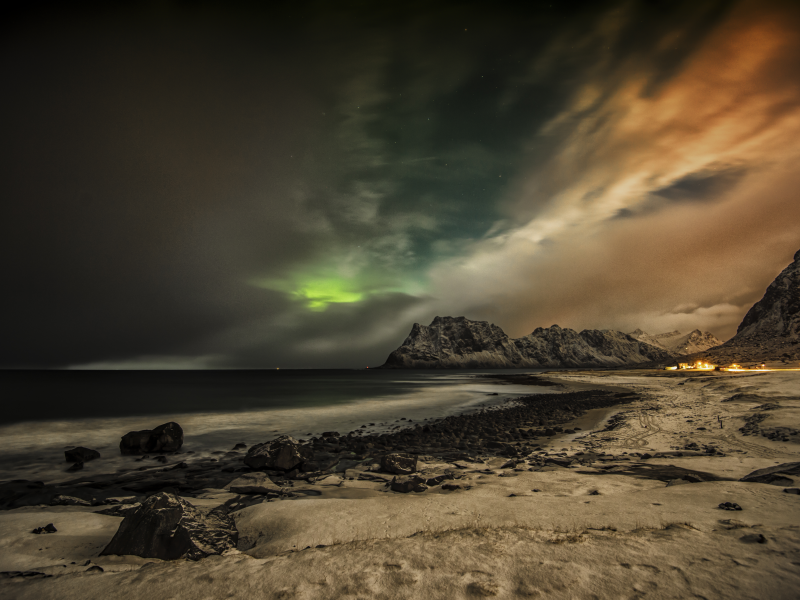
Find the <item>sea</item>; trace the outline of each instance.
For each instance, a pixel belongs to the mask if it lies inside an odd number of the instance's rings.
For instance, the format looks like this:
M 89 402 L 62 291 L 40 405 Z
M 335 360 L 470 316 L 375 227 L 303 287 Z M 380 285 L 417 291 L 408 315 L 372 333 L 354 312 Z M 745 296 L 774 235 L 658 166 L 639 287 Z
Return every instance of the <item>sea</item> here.
M 119 440 L 126 432 L 153 428 L 170 420 L 179 423 L 184 431 L 183 451 L 203 455 L 230 450 L 236 443 L 256 444 L 286 433 L 303 440 L 326 431 L 379 433 L 419 422 L 473 411 L 525 395 L 553 392 L 553 388 L 504 383 L 490 375 L 541 372 L 536 370 L 452 370 L 357 370 L 77 371 L 0 371 L 0 480 L 31 479 L 53 483 L 75 478 L 75 474 L 66 472 L 64 450 L 79 445 L 99 450 L 101 459 L 87 463 L 82 474 L 90 475 L 94 471 L 110 472 L 124 467 L 129 458 L 119 456 Z

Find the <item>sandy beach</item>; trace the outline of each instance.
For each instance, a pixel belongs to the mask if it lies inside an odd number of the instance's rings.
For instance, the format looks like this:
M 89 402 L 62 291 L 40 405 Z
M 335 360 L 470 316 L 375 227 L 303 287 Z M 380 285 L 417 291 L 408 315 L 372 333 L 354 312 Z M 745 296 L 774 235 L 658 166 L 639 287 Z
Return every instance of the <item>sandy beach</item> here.
M 24 506 L 0 512 L 0 592 L 4 598 L 189 598 L 467 598 L 475 597 L 620 598 L 796 598 L 800 589 L 800 494 L 785 491 L 798 487 L 800 476 L 780 475 L 771 483 L 738 481 L 754 471 L 800 460 L 800 373 L 679 373 L 634 370 L 560 373 L 547 377 L 566 395 L 597 389 L 626 401 L 581 412 L 558 426 L 562 431 L 530 439 L 520 423 L 517 440 L 491 448 L 471 447 L 466 435 L 456 448 L 418 453 L 418 475 L 428 483 L 424 491 L 403 493 L 390 490 L 393 474 L 384 472 L 374 455 L 306 479 L 278 481 L 275 494 L 235 494 L 229 487 L 251 469 L 218 473 L 219 486 L 199 489 L 183 498 L 203 512 L 227 503 L 238 531 L 237 548 L 196 561 L 169 561 L 131 556 L 101 556 L 124 517 L 97 513 L 109 506 Z M 243 466 L 241 452 L 225 454 L 219 461 Z M 58 532 L 34 536 L 31 529 L 53 523 Z M 125 502 L 142 501 L 146 492 L 120 499 Z M 737 503 L 742 510 L 722 510 L 723 502 Z M 498 408 L 499 412 L 514 410 L 514 402 Z

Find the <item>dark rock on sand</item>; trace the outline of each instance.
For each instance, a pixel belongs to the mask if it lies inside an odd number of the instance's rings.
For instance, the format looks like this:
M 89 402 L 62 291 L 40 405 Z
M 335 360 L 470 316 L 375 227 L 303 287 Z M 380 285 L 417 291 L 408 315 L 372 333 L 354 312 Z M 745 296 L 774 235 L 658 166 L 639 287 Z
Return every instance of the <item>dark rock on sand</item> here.
M 303 463 L 313 459 L 313 449 L 303 445 L 290 436 L 285 435 L 279 437 L 272 441 L 254 445 L 248 451 L 244 459 L 245 464 L 251 468 L 258 469 L 289 471 L 302 467 Z
M 791 485 L 795 482 L 787 476 L 800 476 L 800 462 L 794 462 L 792 463 L 785 463 L 771 467 L 756 470 L 741 478 L 740 481 L 745 482 L 751 482 L 764 483 L 784 486 Z
M 800 495 L 800 488 L 786 488 L 783 490 L 785 494 L 786 493 L 797 495 Z
M 66 462 L 77 463 L 87 462 L 101 457 L 100 453 L 95 450 L 79 446 L 65 451 Z
M 743 510 L 741 506 L 736 503 L 728 502 L 723 502 L 718 505 L 718 509 L 719 508 L 723 510 L 734 511 L 739 511 Z
M 381 470 L 396 474 L 407 475 L 418 471 L 417 462 L 417 458 L 414 456 L 403 454 L 394 453 L 383 456 L 381 460 Z
M 123 436 L 120 443 L 120 450 L 123 455 L 134 455 L 152 453 L 176 452 L 182 447 L 184 434 L 182 428 L 176 422 L 168 422 L 152 430 L 132 431 Z
M 423 492 L 428 489 L 428 487 L 425 482 L 426 480 L 416 475 L 410 475 L 412 476 L 395 477 L 390 484 L 390 489 L 393 491 L 405 493 L 412 492 Z
M 131 514 L 125 516 L 116 534 L 100 555 L 130 555 L 167 560 L 183 559 L 198 560 L 209 555 L 218 554 L 235 547 L 238 541 L 238 533 L 233 519 L 222 511 L 216 509 L 204 514 L 180 497 L 166 493 L 159 493 L 148 498 Z
M 444 474 L 440 475 L 426 479 L 425 481 L 426 485 L 433 487 L 441 484 L 447 480 L 451 480 L 454 478 L 452 474 Z
M 57 530 L 53 523 L 51 523 L 45 526 L 36 528 L 30 533 L 37 534 L 44 534 L 53 533 L 57 532 Z

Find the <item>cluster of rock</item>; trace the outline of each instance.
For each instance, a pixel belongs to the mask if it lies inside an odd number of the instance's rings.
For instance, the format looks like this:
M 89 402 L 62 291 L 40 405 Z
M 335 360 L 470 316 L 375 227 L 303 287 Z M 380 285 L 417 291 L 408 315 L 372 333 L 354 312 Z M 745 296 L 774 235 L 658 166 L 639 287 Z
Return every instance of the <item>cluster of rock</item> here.
M 633 402 L 639 397 L 633 393 L 619 393 L 593 390 L 558 394 L 540 394 L 516 399 L 495 410 L 482 410 L 475 413 L 448 417 L 424 424 L 419 424 L 393 433 L 363 434 L 352 432 L 346 436 L 331 436 L 311 439 L 309 443 L 315 454 L 315 461 L 322 465 L 336 455 L 350 452 L 363 459 L 388 453 L 433 454 L 443 453 L 469 455 L 486 452 L 507 456 L 515 456 L 530 450 L 539 438 L 552 436 L 566 431 L 559 425 L 575 418 L 590 409 L 607 407 Z M 298 473 L 296 477 L 305 478 L 306 474 Z
M 16 480 L 0 484 L 0 508 L 14 508 L 41 504 L 97 506 L 119 504 L 115 497 L 166 492 L 190 495 L 200 490 L 225 488 L 239 473 L 252 475 L 254 470 L 261 473 L 261 479 L 239 481 L 235 486 L 239 493 L 256 493 L 256 488 L 278 497 L 286 496 L 285 484 L 294 480 L 308 480 L 332 473 L 341 473 L 370 458 L 382 464 L 386 472 L 402 477 L 410 476 L 400 457 L 395 457 L 396 466 L 380 460 L 387 455 L 410 456 L 428 454 L 456 459 L 484 452 L 516 457 L 537 447 L 536 440 L 564 431 L 560 425 L 590 409 L 607 407 L 633 401 L 637 395 L 595 391 L 583 391 L 563 394 L 541 394 L 508 402 L 498 409 L 445 418 L 421 424 L 407 421 L 409 427 L 391 432 L 376 434 L 365 433 L 360 429 L 341 436 L 338 432 L 329 432 L 309 440 L 295 440 L 287 436 L 253 446 L 244 454 L 244 444 L 238 444 L 232 450 L 190 460 L 191 452 L 183 452 L 168 465 L 161 462 L 167 457 L 143 455 L 136 459 L 141 466 L 113 473 L 97 474 L 57 484 L 46 485 L 38 481 Z M 167 430 L 162 426 L 151 431 Z
M 555 325 L 549 328 L 538 328 L 529 335 L 514 339 L 509 338 L 499 326 L 483 321 L 474 321 L 461 317 L 437 317 L 427 326 L 414 323 L 410 333 L 401 346 L 390 354 L 382 368 L 475 368 L 614 367 L 672 358 L 672 354 L 665 350 L 637 340 L 622 332 L 610 330 L 585 330 L 580 332 Z

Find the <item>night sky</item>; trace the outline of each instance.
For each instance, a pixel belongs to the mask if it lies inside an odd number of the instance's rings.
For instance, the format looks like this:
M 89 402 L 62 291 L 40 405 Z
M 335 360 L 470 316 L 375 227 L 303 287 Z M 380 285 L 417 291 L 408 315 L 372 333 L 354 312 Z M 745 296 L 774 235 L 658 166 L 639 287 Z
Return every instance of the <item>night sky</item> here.
M 540 326 L 686 332 L 699 327 L 727 340 L 749 308 L 800 247 L 800 8 L 796 2 L 600 1 L 495 2 L 271 2 L 260 4 L 158 2 L 100 5 L 36 2 L 6 3 L 0 22 L 0 169 L 2 285 L 2 367 L 281 368 L 379 366 L 415 323 L 450 314 L 494 322 L 514 337 Z

